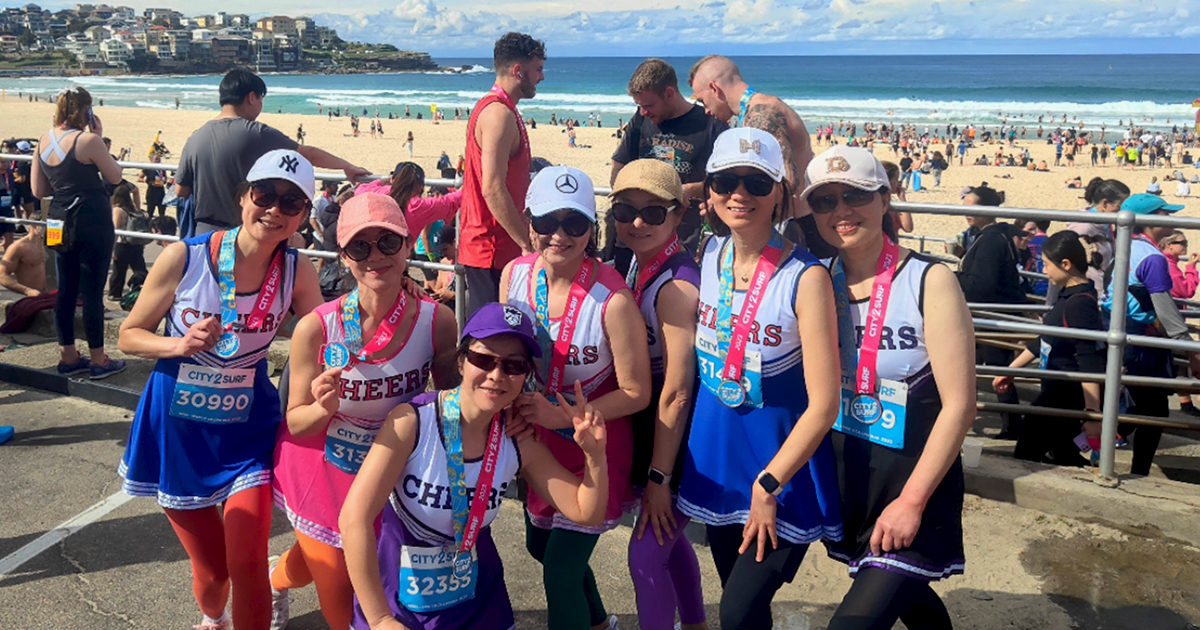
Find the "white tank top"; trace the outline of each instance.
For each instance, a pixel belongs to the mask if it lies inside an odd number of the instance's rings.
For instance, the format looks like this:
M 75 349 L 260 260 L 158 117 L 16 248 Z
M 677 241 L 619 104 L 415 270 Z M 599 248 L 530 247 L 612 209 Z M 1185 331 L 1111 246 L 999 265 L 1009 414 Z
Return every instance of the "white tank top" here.
M 339 409 L 339 415 L 381 422 L 392 409 L 423 392 L 428 381 L 435 352 L 433 344 L 437 304 L 429 300 L 413 301 L 410 296 L 408 309 L 415 305 L 419 308 L 408 334 L 397 352 L 388 357 L 364 362 L 356 362 L 342 373 Z M 341 299 L 324 304 L 316 310 L 321 317 L 326 344 L 344 342 L 344 331 L 341 320 Z
M 896 270 L 884 320 L 884 326 L 881 334 L 877 368 L 880 378 L 907 382 L 911 377 L 924 373 L 929 365 L 929 358 L 925 342 L 923 310 L 925 278 L 929 270 L 940 262 L 912 252 Z M 852 301 L 851 317 L 856 331 L 856 346 L 861 347 L 867 311 L 869 307 L 869 298 Z
M 390 499 L 392 506 L 408 531 L 423 541 L 432 544 L 443 544 L 454 541 L 453 510 L 445 449 L 442 439 L 437 399 L 417 408 L 418 435 L 416 443 Z M 504 494 L 521 467 L 520 457 L 515 441 L 507 436 L 502 429 L 501 446 L 492 488 L 484 521 L 484 526 L 490 525 L 498 513 Z M 465 461 L 465 473 L 469 497 L 473 497 L 482 464 L 481 458 Z
M 200 352 L 190 357 L 198 364 L 209 367 L 232 368 L 249 368 L 266 358 L 268 349 L 291 306 L 297 260 L 296 250 L 287 247 L 279 290 L 260 328 L 252 330 L 246 328 L 246 320 L 252 311 L 258 298 L 258 292 L 235 295 L 239 321 L 233 326 L 240 342 L 238 352 L 229 359 L 222 358 L 213 351 Z M 175 295 L 175 299 L 166 316 L 166 337 L 182 337 L 193 324 L 209 316 L 220 318 L 221 307 L 216 267 L 210 255 L 210 235 L 187 240 L 187 258 L 184 272 Z
M 614 363 L 610 344 L 604 329 L 603 318 L 609 300 L 617 291 L 627 288 L 619 274 L 610 266 L 598 263 L 595 281 L 581 309 L 568 353 L 563 380 L 566 398 L 574 402 L 574 380 L 580 380 L 584 394 L 590 397 L 614 374 Z M 510 271 L 507 299 L 507 303 L 520 309 L 537 325 L 534 302 L 534 280 L 532 276 L 533 265 L 538 255 L 532 254 L 515 260 Z M 550 356 L 545 356 L 539 360 L 539 390 L 543 385 L 549 369 Z M 557 340 L 562 318 L 551 318 L 549 337 Z
M 809 265 L 795 254 L 800 250 L 793 250 L 792 254 L 780 260 L 779 265 L 770 280 L 751 329 L 747 346 L 747 355 L 760 352 L 762 377 L 767 379 L 785 372 L 801 363 L 802 353 L 795 309 L 799 276 Z M 717 345 L 717 324 L 720 299 L 720 258 L 725 246 L 731 246 L 729 237 L 713 237 L 708 240 L 701 262 L 700 301 L 698 311 L 697 345 L 706 344 Z M 736 290 L 732 302 L 732 311 L 735 318 L 741 311 L 746 295 L 745 290 Z
M 669 258 L 644 291 L 639 309 L 646 324 L 652 376 L 660 376 L 664 373 L 661 325 L 658 318 L 658 297 L 661 290 L 667 283 L 676 280 L 686 282 L 698 287 L 700 282 L 699 269 L 692 258 L 690 251 L 686 249 Z M 631 266 L 630 276 L 636 278 L 636 260 Z

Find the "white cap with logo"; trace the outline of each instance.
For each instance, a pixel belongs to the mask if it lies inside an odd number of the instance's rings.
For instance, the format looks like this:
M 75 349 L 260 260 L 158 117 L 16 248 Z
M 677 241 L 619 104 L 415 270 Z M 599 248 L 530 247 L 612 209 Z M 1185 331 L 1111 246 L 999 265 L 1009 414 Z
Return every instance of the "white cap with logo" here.
M 706 166 L 706 171 L 710 174 L 737 167 L 751 167 L 762 171 L 777 182 L 782 181 L 784 176 L 784 164 L 781 147 L 775 137 L 763 130 L 749 127 L 740 127 L 727 130 L 718 136 Z
M 843 183 L 862 190 L 874 191 L 891 186 L 885 169 L 878 159 L 870 152 L 862 148 L 837 145 L 814 157 L 807 167 L 805 176 L 807 185 L 800 197 L 806 198 L 815 188 L 828 183 Z
M 246 180 L 251 183 L 270 179 L 281 179 L 291 182 L 300 188 L 311 202 L 315 194 L 315 174 L 312 164 L 295 150 L 277 149 L 266 153 L 257 160 L 246 176 Z
M 531 182 L 526 197 L 526 207 L 533 216 L 541 217 L 563 209 L 575 210 L 587 216 L 592 222 L 596 222 L 596 203 L 593 183 L 587 175 L 580 170 L 572 167 L 560 165 L 547 167 L 538 172 Z

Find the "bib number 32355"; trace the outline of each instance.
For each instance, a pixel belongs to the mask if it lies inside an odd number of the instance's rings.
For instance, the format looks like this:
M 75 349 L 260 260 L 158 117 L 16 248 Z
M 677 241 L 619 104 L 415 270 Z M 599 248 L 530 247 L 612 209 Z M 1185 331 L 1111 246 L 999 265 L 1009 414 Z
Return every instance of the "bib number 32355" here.
M 170 410 L 172 416 L 202 422 L 222 424 L 240 423 L 248 420 L 254 394 L 255 369 L 224 369 L 185 364 L 180 366 Z
M 444 547 L 424 547 L 404 546 L 401 550 L 398 596 L 399 601 L 406 609 L 416 612 L 428 612 L 445 609 L 473 598 L 478 574 L 478 562 L 472 562 L 470 572 L 462 577 L 456 576 L 454 570 L 455 546 L 449 545 Z

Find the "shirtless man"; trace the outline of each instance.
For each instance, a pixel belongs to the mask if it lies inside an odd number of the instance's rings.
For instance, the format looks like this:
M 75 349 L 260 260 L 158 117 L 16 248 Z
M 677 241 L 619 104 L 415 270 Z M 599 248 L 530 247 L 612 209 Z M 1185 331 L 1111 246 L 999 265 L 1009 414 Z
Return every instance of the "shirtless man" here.
M 833 255 L 832 248 L 822 252 L 824 242 L 819 237 L 807 203 L 799 194 L 804 188 L 804 173 L 814 155 L 809 134 L 802 120 L 794 110 L 777 97 L 757 92 L 743 79 L 736 64 L 728 58 L 720 55 L 710 55 L 701 59 L 691 68 L 688 81 L 693 93 L 693 99 L 702 102 L 706 113 L 722 121 L 729 121 L 732 125 L 758 128 L 768 132 L 779 141 L 784 159 L 786 180 L 792 194 L 792 217 L 798 219 L 809 248 L 818 256 Z M 786 234 L 794 239 L 800 235 Z
M 0 286 L 26 297 L 36 297 L 46 290 L 45 250 L 43 245 L 45 237 L 44 226 L 31 226 L 27 235 L 16 241 L 6 250 L 0 263 Z

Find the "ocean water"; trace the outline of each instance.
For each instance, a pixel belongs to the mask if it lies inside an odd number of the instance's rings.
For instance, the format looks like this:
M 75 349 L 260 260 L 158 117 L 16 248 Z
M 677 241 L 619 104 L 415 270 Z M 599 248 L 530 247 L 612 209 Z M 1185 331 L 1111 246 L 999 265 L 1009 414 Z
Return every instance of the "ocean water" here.
M 811 128 L 840 120 L 908 123 L 932 126 L 969 123 L 992 125 L 1004 120 L 1036 128 L 1041 115 L 1047 128 L 1060 124 L 1064 113 L 1072 125 L 1082 121 L 1091 128 L 1131 121 L 1150 127 L 1191 126 L 1196 116 L 1191 104 L 1200 94 L 1200 55 L 944 56 L 736 57 L 746 80 L 759 91 L 778 95 L 798 111 Z M 352 113 L 402 113 L 405 105 L 428 116 L 432 104 L 444 110 L 470 107 L 490 88 L 493 78 L 489 59 L 445 59 L 437 59 L 443 66 L 470 66 L 466 73 L 404 73 L 341 75 L 268 75 L 267 111 L 316 114 L 319 106 L 349 107 Z M 641 58 L 550 58 L 536 97 L 520 104 L 525 116 L 543 122 L 552 114 L 582 118 L 596 112 L 607 127 L 631 116 L 635 108 L 624 87 Z M 73 83 L 82 85 L 110 105 L 174 109 L 176 97 L 186 109 L 216 109 L 219 76 L 136 76 L 132 77 L 26 78 L 0 77 L 0 89 L 50 95 Z M 683 83 L 695 58 L 669 58 Z

